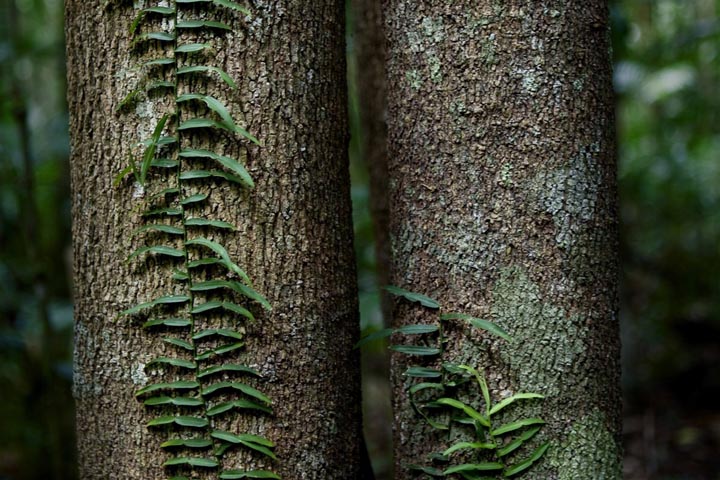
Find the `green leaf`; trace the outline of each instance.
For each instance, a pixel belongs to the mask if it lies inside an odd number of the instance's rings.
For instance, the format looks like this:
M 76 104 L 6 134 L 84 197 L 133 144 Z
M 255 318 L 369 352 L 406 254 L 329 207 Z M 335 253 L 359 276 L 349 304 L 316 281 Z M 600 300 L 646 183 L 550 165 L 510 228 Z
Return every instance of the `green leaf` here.
M 454 473 L 468 472 L 501 470 L 504 466 L 500 463 L 494 462 L 484 462 L 482 463 L 463 464 L 451 467 L 447 469 L 443 472 L 446 476 Z
M 212 437 L 217 439 L 236 444 L 244 442 L 250 442 L 269 447 L 275 447 L 274 443 L 264 437 L 250 434 L 241 434 L 237 435 L 226 431 L 214 430 L 211 434 Z
M 164 337 L 163 340 L 165 342 L 181 348 L 190 351 L 194 351 L 194 346 L 189 342 L 185 340 L 179 338 L 171 337 Z
M 148 92 L 158 89 L 165 88 L 174 89 L 175 85 L 173 82 L 167 81 L 156 80 L 149 83 L 145 86 L 145 90 Z
M 447 449 L 441 454 L 444 456 L 448 456 L 455 452 L 459 450 L 470 449 L 478 450 L 479 449 L 496 449 L 497 447 L 494 443 L 474 442 L 458 442 Z
M 417 302 L 424 306 L 429 308 L 436 309 L 440 308 L 439 303 L 431 298 L 424 295 L 408 291 L 398 287 L 394 286 L 385 286 L 384 289 L 393 295 L 402 297 L 412 302 Z
M 185 222 L 185 227 L 192 226 L 207 227 L 211 227 L 230 230 L 236 230 L 235 226 L 227 222 L 216 220 L 210 220 L 202 218 L 188 218 Z
M 193 335 L 192 340 L 199 340 L 206 337 L 215 335 L 222 336 L 229 338 L 233 338 L 238 340 L 242 340 L 244 338 L 243 334 L 227 329 L 205 329 Z
M 391 345 L 389 348 L 394 351 L 405 354 L 409 355 L 424 356 L 432 356 L 440 354 L 441 350 L 437 348 L 433 347 L 422 346 L 408 345 Z
M 209 416 L 214 416 L 235 408 L 242 409 L 258 410 L 268 414 L 273 413 L 271 409 L 267 407 L 251 401 L 242 399 L 244 400 L 235 400 L 221 403 L 207 410 L 206 415 Z
M 250 15 L 250 11 L 246 8 L 239 4 L 230 0 L 213 0 L 213 3 L 217 5 L 226 7 L 240 12 L 246 15 Z M 260 478 L 273 478 L 271 477 L 257 477 Z
M 178 46 L 175 50 L 175 53 L 195 53 L 207 49 L 211 48 L 211 45 L 207 43 L 189 43 Z
M 531 393 L 518 393 L 507 398 L 503 400 L 491 408 L 490 412 L 491 416 L 497 413 L 507 406 L 513 403 L 518 400 L 527 399 L 541 399 L 545 397 L 541 394 Z
M 125 107 L 135 103 L 138 99 L 139 95 L 142 91 L 139 89 L 135 89 L 127 94 L 118 104 L 115 110 L 117 112 L 121 111 Z
M 486 408 L 485 408 L 488 419 L 492 414 L 490 407 L 491 407 L 491 399 L 488 387 L 486 382 L 484 378 L 480 373 L 480 372 L 472 367 L 465 365 L 457 365 L 457 368 L 461 370 L 466 371 L 474 376 L 480 387 L 482 392 L 485 403 Z
M 149 362 L 148 365 L 159 364 L 164 364 L 173 366 L 181 368 L 194 369 L 197 367 L 195 362 L 183 359 L 177 358 L 162 357 L 158 357 Z
M 225 470 L 220 473 L 219 478 L 222 480 L 253 479 L 268 479 L 281 480 L 281 477 L 274 473 L 270 471 L 264 470 L 254 470 L 250 471 L 236 470 Z
M 155 13 L 160 14 L 166 16 L 171 15 L 175 13 L 175 9 L 171 7 L 155 6 L 143 9 L 142 11 L 148 13 Z
M 136 257 L 145 254 L 152 254 L 164 256 L 168 256 L 178 258 L 183 258 L 186 254 L 181 250 L 166 246 L 147 246 L 139 248 L 129 255 L 126 261 L 131 260 Z
M 409 335 L 420 334 L 424 334 L 436 332 L 440 329 L 437 325 L 407 325 L 397 329 L 394 332 Z
M 195 283 L 191 289 L 193 291 L 202 291 L 215 290 L 224 288 L 232 290 L 260 303 L 265 309 L 270 310 L 272 309 L 270 304 L 263 296 L 253 289 L 236 281 L 216 280 Z
M 183 212 L 180 208 L 170 207 L 168 208 L 163 208 L 146 211 L 142 215 L 146 217 L 153 216 L 181 216 Z
M 444 390 L 445 386 L 441 383 L 422 382 L 414 385 L 409 389 L 409 393 L 413 395 L 420 391 L 430 389 L 440 390 Z
M 509 467 L 503 473 L 504 477 L 509 477 L 517 474 L 529 468 L 534 463 L 541 458 L 549 447 L 549 443 L 545 443 L 536 449 L 531 456 L 531 457 L 526 460 Z
M 442 376 L 442 373 L 438 370 L 430 368 L 417 366 L 411 366 L 405 371 L 403 375 L 411 377 L 426 378 L 437 378 Z
M 172 424 L 193 428 L 202 428 L 208 425 L 208 420 L 199 417 L 187 416 L 163 416 L 152 419 L 146 426 L 160 426 Z
M 180 201 L 180 204 L 184 206 L 187 205 L 204 201 L 208 198 L 208 194 L 196 194 L 185 198 Z
M 232 30 L 230 26 L 224 23 L 215 21 L 195 20 L 190 20 L 188 21 L 181 21 L 177 23 L 176 28 L 181 29 L 208 28 L 215 29 L 228 30 Z
M 221 117 L 226 129 L 233 131 L 236 131 L 236 126 L 232 117 L 224 104 L 214 97 L 208 95 L 196 94 L 191 93 L 189 94 L 184 94 L 177 97 L 176 102 L 180 103 L 193 100 L 199 100 L 204 102 L 207 106 L 210 109 L 216 113 Z
M 152 301 L 139 304 L 125 311 L 121 312 L 121 316 L 134 314 L 157 305 L 164 304 L 171 304 L 184 303 L 190 300 L 190 297 L 183 295 L 172 295 L 160 297 Z
M 152 397 L 145 400 L 143 404 L 147 406 L 154 406 L 171 404 L 171 405 L 192 407 L 204 405 L 203 400 L 199 398 L 187 397 L 179 397 L 160 396 L 156 397 Z
M 223 263 L 222 259 L 218 258 L 202 258 L 200 259 L 191 261 L 187 264 L 190 269 L 208 265 L 221 264 Z
M 162 159 L 156 159 L 152 160 L 150 167 L 163 168 L 175 168 L 178 166 L 178 162 L 174 160 L 161 158 Z
M 360 348 L 370 342 L 389 337 L 393 334 L 395 330 L 390 328 L 386 328 L 372 333 L 364 337 L 359 341 L 355 344 L 354 348 Z
M 495 323 L 482 319 L 459 313 L 450 313 L 441 315 L 441 320 L 454 320 L 458 319 L 466 321 L 475 327 L 489 332 L 510 342 L 512 339 L 509 334 Z
M 192 170 L 181 173 L 180 180 L 188 180 L 212 177 L 222 178 L 229 181 L 240 184 L 246 184 L 240 177 L 230 174 L 226 172 L 217 170 Z
M 235 89 L 236 85 L 232 78 L 223 70 L 217 67 L 194 65 L 196 66 L 188 66 L 177 69 L 176 74 L 181 75 L 202 72 L 202 73 L 213 72 L 218 74 L 225 83 L 233 89 Z
M 205 352 L 196 356 L 195 359 L 199 361 L 200 360 L 205 360 L 215 355 L 221 355 L 241 348 L 245 345 L 244 342 L 238 342 L 236 343 L 228 344 Z
M 238 382 L 233 382 L 221 381 L 223 382 L 218 382 L 206 388 L 202 389 L 202 395 L 211 395 L 220 390 L 231 389 L 237 390 L 266 404 L 270 404 L 271 400 L 260 391 L 246 384 Z
M 244 316 L 253 322 L 255 319 L 251 312 L 243 307 L 231 302 L 212 300 L 198 305 L 190 311 L 191 314 L 197 314 L 216 309 L 221 309 Z
M 207 368 L 200 371 L 197 376 L 198 378 L 202 378 L 216 373 L 233 372 L 245 373 L 253 376 L 260 377 L 261 375 L 258 371 L 254 369 L 244 365 L 234 364 L 225 364 L 223 365 L 218 365 Z
M 442 398 L 434 402 L 440 405 L 445 405 L 462 411 L 469 417 L 477 421 L 486 427 L 490 428 L 490 423 L 487 418 L 482 415 L 473 408 L 455 399 L 449 398 Z
M 212 441 L 207 439 L 201 438 L 193 438 L 189 439 L 175 438 L 166 441 L 161 444 L 161 448 L 173 448 L 177 447 L 198 448 L 207 448 L 213 445 Z
M 176 62 L 175 58 L 171 58 L 161 57 L 163 58 L 159 58 L 148 61 L 143 64 L 144 67 L 149 67 L 161 65 L 166 65 L 175 64 Z
M 223 122 L 219 122 L 215 120 L 207 118 L 197 117 L 182 122 L 178 128 L 178 130 L 182 131 L 194 129 L 215 128 L 226 130 L 233 132 L 235 130 Z
M 136 396 L 140 396 L 144 394 L 153 392 L 161 390 L 182 390 L 195 389 L 200 387 L 200 384 L 196 381 L 175 381 L 175 382 L 152 384 L 145 387 L 139 390 L 135 394 Z
M 158 318 L 149 320 L 143 324 L 142 328 L 147 328 L 159 326 L 174 327 L 187 327 L 192 325 L 192 321 L 190 319 L 182 318 Z
M 151 231 L 156 231 L 170 234 L 175 235 L 183 235 L 185 231 L 181 228 L 169 225 L 159 224 L 150 224 L 142 227 L 132 232 L 131 236 L 134 236 L 140 233 Z
M 491 434 L 495 436 L 501 435 L 522 428 L 526 426 L 535 425 L 542 425 L 546 422 L 539 418 L 528 418 L 506 424 L 492 431 Z
M 237 274 L 244 280 L 246 284 L 251 284 L 250 280 L 246 273 L 230 260 L 230 258 L 225 248 L 216 242 L 207 239 L 202 237 L 197 238 L 186 241 L 186 245 L 199 245 L 207 248 L 219 255 L 222 260 L 223 265 L 231 271 Z
M 524 432 L 516 439 L 506 445 L 502 448 L 498 450 L 498 457 L 506 456 L 514 451 L 518 448 L 525 442 L 532 438 L 536 434 L 537 434 L 542 427 L 535 427 Z
M 251 188 L 254 188 L 254 182 L 244 166 L 236 160 L 226 156 L 220 155 L 208 150 L 200 149 L 182 149 L 179 154 L 181 157 L 192 158 L 209 158 L 217 162 L 221 165 L 230 170 L 242 179 L 245 184 Z
M 219 463 L 216 460 L 208 458 L 184 457 L 175 457 L 165 462 L 163 466 L 167 467 L 168 466 L 187 465 L 193 467 L 202 467 L 211 468 L 218 467 Z
M 411 464 L 406 467 L 412 471 L 418 471 L 434 477 L 441 477 L 445 475 L 442 470 L 432 467 L 423 466 L 414 464 Z
M 158 122 L 154 130 L 149 144 L 146 148 L 143 154 L 143 159 L 140 170 L 140 184 L 144 185 L 146 180 L 147 174 L 153 160 L 158 145 L 158 141 L 169 117 L 169 114 L 165 114 Z

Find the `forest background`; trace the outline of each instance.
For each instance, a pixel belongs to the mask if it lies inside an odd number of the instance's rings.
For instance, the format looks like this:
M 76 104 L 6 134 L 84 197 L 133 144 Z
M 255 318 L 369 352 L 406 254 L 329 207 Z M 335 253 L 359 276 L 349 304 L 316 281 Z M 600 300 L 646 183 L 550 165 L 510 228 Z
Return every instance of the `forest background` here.
M 720 395 L 720 95 L 720 0 L 617 0 L 612 2 L 612 17 L 618 128 L 622 274 L 621 285 L 621 320 L 623 355 L 625 478 L 632 480 L 720 480 L 720 410 L 717 406 Z M 62 0 L 0 0 L 0 406 L 0 480 L 51 479 L 68 480 L 77 478 L 74 456 L 74 411 L 72 397 L 72 291 L 70 261 L 70 196 L 68 170 L 68 121 L 65 94 L 65 68 Z M 362 329 L 378 329 L 381 319 L 368 194 L 368 171 L 359 151 L 360 132 L 355 57 L 352 16 L 348 8 L 347 44 L 351 123 L 351 171 Z M 366 411 L 383 410 L 385 384 L 371 373 L 384 352 L 369 350 L 364 360 Z M 376 470 L 383 473 L 391 462 L 385 447 L 372 439 L 382 437 L 368 417 L 369 446 Z

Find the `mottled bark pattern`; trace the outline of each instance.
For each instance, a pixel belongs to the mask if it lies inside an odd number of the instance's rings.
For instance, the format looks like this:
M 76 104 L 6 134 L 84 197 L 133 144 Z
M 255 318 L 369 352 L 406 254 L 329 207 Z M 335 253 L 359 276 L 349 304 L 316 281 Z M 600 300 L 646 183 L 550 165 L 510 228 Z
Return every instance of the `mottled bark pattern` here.
M 259 369 L 265 378 L 253 384 L 273 398 L 274 417 L 239 414 L 222 427 L 237 432 L 260 433 L 277 442 L 278 463 L 263 463 L 258 456 L 239 450 L 229 453 L 226 468 L 270 467 L 287 479 L 359 478 L 360 437 L 359 364 L 353 345 L 357 338 L 357 310 L 347 158 L 343 1 L 254 0 L 251 18 L 227 13 L 223 20 L 232 24 L 235 31 L 215 38 L 219 47 L 205 62 L 225 69 L 238 82 L 238 90 L 230 91 L 213 76 L 190 81 L 224 100 L 238 121 L 264 142 L 259 149 L 238 138 L 220 135 L 213 144 L 219 153 L 244 159 L 257 187 L 249 193 L 221 182 L 209 182 L 204 187 L 212 196 L 207 216 L 235 223 L 240 231 L 216 236 L 275 308 L 268 314 L 253 306 L 259 320 L 248 327 L 247 350 L 236 359 Z M 129 4 L 103 9 L 104 2 L 66 1 L 68 56 L 69 100 L 71 114 L 74 258 L 76 285 L 76 387 L 81 479 L 158 479 L 167 476 L 160 466 L 169 456 L 158 447 L 168 434 L 151 432 L 144 426 L 151 414 L 133 396 L 142 385 L 164 378 L 142 368 L 152 358 L 167 351 L 157 334 L 143 331 L 136 322 L 116 317 L 124 308 L 182 288 L 170 280 L 168 262 L 158 259 L 125 264 L 125 256 L 144 241 L 129 235 L 142 221 L 139 214 L 148 200 L 128 182 L 113 188 L 112 179 L 126 164 L 127 154 L 141 138 L 147 138 L 167 101 L 141 102 L 133 112 L 115 113 L 115 106 L 137 83 L 136 59 L 128 51 L 128 26 L 136 11 Z M 153 176 L 150 189 L 162 188 L 163 177 Z
M 496 321 L 516 339 L 510 344 L 473 331 L 468 338 L 459 328 L 451 332 L 449 348 L 454 359 L 484 368 L 495 401 L 522 390 L 546 394 L 544 402 L 529 402 L 508 411 L 506 420 L 541 414 L 548 422 L 537 439 L 551 441 L 551 447 L 543 460 L 522 479 L 620 479 L 619 352 L 617 313 L 617 233 L 614 129 L 606 1 L 465 0 L 444 2 L 387 0 L 388 67 L 390 167 L 394 284 L 438 298 L 447 311 L 461 312 Z M 409 409 L 401 374 L 408 359 L 394 356 L 396 479 L 411 478 L 403 464 L 426 463 L 426 454 L 449 446 L 447 435 L 433 435 Z M 394 311 L 399 325 L 432 319 L 429 312 L 399 302 Z

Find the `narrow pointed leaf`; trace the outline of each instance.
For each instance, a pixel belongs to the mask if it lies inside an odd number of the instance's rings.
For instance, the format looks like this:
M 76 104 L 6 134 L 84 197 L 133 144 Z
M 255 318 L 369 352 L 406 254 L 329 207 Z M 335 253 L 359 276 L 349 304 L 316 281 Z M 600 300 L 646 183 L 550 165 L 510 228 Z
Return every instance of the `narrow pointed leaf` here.
M 199 467 L 214 468 L 219 466 L 219 464 L 216 460 L 209 458 L 185 457 L 177 457 L 169 460 L 164 463 L 163 466 L 170 466 L 185 465 L 193 467 Z
M 182 215 L 182 211 L 180 208 L 170 207 L 168 208 L 163 208 L 150 210 L 143 213 L 143 216 L 149 217 L 150 216 L 178 216 Z
M 128 256 L 127 260 L 131 260 L 134 258 L 144 254 L 153 254 L 163 256 L 167 256 L 177 258 L 182 258 L 186 255 L 183 251 L 172 247 L 164 246 L 156 245 L 158 246 L 151 246 L 141 247 L 136 250 Z
M 132 234 L 132 236 L 145 232 L 150 231 L 156 231 L 170 234 L 175 235 L 183 235 L 185 231 L 181 228 L 169 225 L 159 224 L 150 224 L 142 227 L 136 230 Z
M 499 470 L 504 468 L 503 464 L 496 462 L 485 462 L 481 463 L 463 464 L 451 467 L 443 471 L 444 475 L 449 475 L 455 473 L 469 472 L 486 471 L 490 471 Z
M 487 418 L 482 415 L 473 408 L 457 400 L 450 398 L 442 398 L 434 402 L 440 405 L 445 405 L 462 411 L 469 417 L 479 422 L 486 427 L 490 427 L 490 424 Z
M 417 302 L 424 306 L 429 308 L 436 309 L 440 308 L 439 303 L 433 299 L 427 296 L 417 293 L 408 291 L 398 287 L 394 286 L 385 286 L 384 289 L 393 295 L 402 297 L 412 302 Z
M 511 336 L 504 330 L 496 324 L 487 320 L 482 319 L 459 313 L 450 313 L 441 315 L 441 320 L 453 320 L 458 319 L 466 321 L 475 327 L 489 332 L 508 341 L 512 340 Z
M 187 397 L 179 397 L 160 396 L 156 397 L 152 397 L 145 400 L 142 404 L 149 406 L 165 405 L 169 404 L 179 406 L 185 406 L 189 407 L 200 406 L 204 404 L 203 400 L 199 398 Z
M 542 427 L 535 427 L 524 432 L 516 439 L 509 443 L 498 451 L 497 455 L 500 457 L 505 456 L 511 453 L 521 446 L 521 445 L 535 436 L 539 431 Z
M 195 389 L 200 387 L 199 383 L 195 381 L 178 381 L 174 382 L 153 384 L 147 386 L 137 391 L 135 395 L 140 396 L 144 394 L 162 390 L 186 390 Z
M 180 201 L 180 204 L 184 206 L 187 205 L 204 201 L 208 198 L 208 194 L 196 194 L 185 198 Z
M 504 408 L 518 400 L 527 399 L 540 399 L 545 397 L 541 394 L 531 393 L 518 393 L 507 398 L 503 400 L 491 408 L 490 413 L 492 415 L 496 414 Z
M 244 365 L 234 364 L 226 364 L 222 365 L 218 365 L 207 368 L 200 371 L 196 377 L 201 378 L 218 373 L 235 372 L 247 374 L 258 377 L 262 376 L 258 371 L 254 369 Z
M 429 389 L 440 390 L 444 390 L 445 386 L 441 383 L 423 382 L 414 385 L 408 390 L 410 394 L 416 394 L 417 392 Z
M 441 477 L 445 475 L 442 470 L 432 467 L 410 464 L 407 468 L 412 471 L 418 471 L 434 477 Z
M 207 448 L 213 445 L 212 441 L 207 439 L 201 438 L 184 439 L 180 438 L 174 438 L 162 443 L 160 448 L 174 448 L 178 447 L 197 448 Z
M 254 317 L 251 312 L 246 309 L 245 308 L 231 302 L 226 302 L 214 300 L 196 306 L 191 312 L 191 314 L 197 314 L 216 309 L 221 309 L 244 316 L 250 320 L 254 321 Z
M 188 218 L 185 222 L 185 226 L 212 227 L 222 229 L 232 230 L 236 230 L 236 227 L 228 222 L 216 220 L 212 220 L 201 218 Z
M 223 70 L 216 67 L 196 65 L 194 66 L 188 66 L 180 68 L 176 70 L 177 75 L 182 75 L 201 72 L 203 73 L 212 72 L 217 73 L 225 83 L 229 86 L 234 89 L 236 88 L 236 84 L 230 76 Z
M 200 237 L 187 241 L 185 245 L 198 245 L 203 246 L 211 250 L 220 256 L 221 259 L 226 268 L 240 276 L 247 284 L 251 283 L 249 278 L 246 273 L 230 260 L 230 258 L 225 248 L 216 242 L 207 239 L 202 237 Z
M 173 58 L 158 58 L 145 62 L 142 66 L 148 67 L 162 65 L 166 65 L 175 64 L 176 60 Z
M 231 30 L 230 26 L 224 23 L 215 21 L 195 20 L 190 20 L 188 21 L 181 21 L 177 23 L 176 28 L 183 29 L 207 28 L 216 29 L 227 30 Z
M 201 51 L 207 49 L 211 48 L 211 45 L 206 43 L 189 43 L 178 46 L 175 50 L 176 53 L 193 53 Z
M 473 450 L 484 449 L 496 449 L 497 447 L 494 443 L 474 442 L 458 442 L 447 449 L 441 454 L 444 456 L 448 456 L 457 451 L 460 450 L 475 449 Z
M 496 429 L 491 432 L 493 436 L 496 436 L 511 432 L 524 427 L 532 425 L 542 425 L 546 422 L 539 418 L 528 418 L 506 424 Z
M 155 153 L 158 145 L 158 141 L 169 117 L 169 114 L 166 114 L 161 117 L 152 134 L 149 145 L 146 148 L 143 154 L 143 159 L 140 171 L 140 183 L 144 185 L 148 171 L 154 158 Z
M 217 162 L 242 178 L 244 183 L 250 187 L 254 187 L 254 182 L 245 168 L 241 163 L 236 160 L 226 156 L 220 155 L 208 150 L 198 149 L 184 149 L 178 154 L 182 157 L 191 158 L 209 158 Z
M 425 356 L 432 356 L 437 355 L 441 353 L 440 349 L 433 347 L 422 346 L 408 345 L 393 345 L 388 348 L 394 351 L 408 355 Z
M 171 337 L 166 337 L 162 339 L 165 342 L 181 348 L 185 350 L 192 351 L 194 350 L 194 346 L 189 342 L 185 340 L 179 338 Z
M 417 366 L 411 366 L 405 371 L 403 375 L 411 377 L 426 378 L 437 378 L 442 376 L 442 373 L 438 370 L 430 368 Z
M 149 320 L 142 325 L 143 328 L 149 328 L 158 326 L 173 327 L 187 327 L 192 325 L 192 321 L 190 319 L 182 318 L 158 318 Z
M 202 395 L 211 395 L 220 390 L 229 389 L 235 389 L 249 396 L 268 404 L 272 403 L 270 399 L 258 390 L 246 384 L 238 382 L 230 382 L 222 381 L 224 382 L 219 382 L 207 387 L 202 390 Z
M 509 467 L 503 473 L 504 477 L 509 477 L 517 474 L 531 467 L 535 462 L 541 458 L 549 447 L 549 443 L 545 443 L 536 449 L 531 456 L 531 457 L 526 460 Z
M 399 333 L 408 335 L 423 334 L 437 332 L 440 328 L 436 325 L 407 325 L 396 329 L 396 333 Z
M 158 364 L 162 364 L 169 365 L 181 368 L 194 369 L 197 367 L 196 363 L 192 361 L 179 358 L 159 357 L 149 362 L 148 365 Z

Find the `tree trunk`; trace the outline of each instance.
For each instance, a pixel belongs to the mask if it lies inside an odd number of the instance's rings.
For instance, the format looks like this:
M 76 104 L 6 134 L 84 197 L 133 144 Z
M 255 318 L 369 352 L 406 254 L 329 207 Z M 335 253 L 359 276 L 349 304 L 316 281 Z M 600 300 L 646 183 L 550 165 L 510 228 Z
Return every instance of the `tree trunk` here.
M 620 479 L 619 344 L 617 314 L 617 225 L 613 104 L 606 2 L 470 1 L 387 0 L 385 13 L 388 36 L 388 86 L 393 284 L 436 298 L 447 312 L 459 312 L 494 321 L 515 337 L 511 343 L 475 333 L 469 338 L 456 329 L 449 332 L 448 353 L 456 361 L 484 369 L 494 402 L 517 392 L 536 392 L 546 396 L 545 400 L 515 404 L 512 416 L 542 416 L 547 422 L 537 438 L 551 443 L 545 457 L 521 477 L 531 479 Z M 410 478 L 406 464 L 427 464 L 426 454 L 447 449 L 450 440 L 426 427 L 409 407 L 405 390 L 410 381 L 401 375 L 408 358 L 394 354 L 396 479 Z M 397 326 L 434 318 L 427 310 L 396 301 Z
M 161 466 L 171 456 L 159 446 L 169 435 L 144 425 L 163 410 L 151 410 L 136 399 L 135 392 L 146 384 L 174 380 L 160 368 L 145 368 L 152 358 L 178 352 L 133 316 L 117 316 L 125 309 L 167 293 L 184 294 L 198 279 L 192 272 L 189 284 L 170 280 L 171 262 L 162 257 L 126 262 L 127 255 L 150 238 L 130 234 L 145 223 L 140 213 L 152 202 L 152 195 L 176 180 L 184 195 L 193 187 L 211 196 L 200 212 L 235 225 L 236 231 L 197 230 L 226 246 L 231 259 L 243 268 L 274 309 L 268 313 L 247 303 L 257 321 L 245 324 L 245 347 L 233 359 L 258 370 L 263 378 L 246 380 L 272 399 L 273 415 L 254 415 L 244 411 L 210 418 L 212 428 L 262 435 L 275 442 L 275 463 L 251 450 L 229 450 L 222 459 L 223 469 L 267 468 L 289 479 L 359 478 L 360 438 L 359 361 L 353 348 L 358 326 L 347 155 L 343 1 L 323 0 L 309 3 L 286 0 L 254 1 L 251 16 L 218 8 L 210 9 L 234 30 L 227 34 L 204 33 L 215 50 L 202 58 L 205 64 L 223 68 L 238 84 L 232 91 L 216 75 L 176 76 L 179 88 L 203 90 L 223 99 L 239 124 L 261 140 L 259 148 L 238 135 L 216 134 L 179 135 L 181 147 L 196 139 L 232 158 L 242 158 L 256 185 L 251 191 L 220 180 L 180 182 L 180 174 L 198 166 L 193 158 L 181 158 L 178 174 L 153 173 L 145 190 L 127 179 L 114 188 L 113 177 L 127 165 L 126 160 L 139 141 L 149 138 L 160 116 L 175 108 L 171 95 L 142 96 L 134 108 L 116 113 L 116 106 L 137 83 L 140 58 L 149 59 L 155 46 L 131 48 L 128 27 L 138 11 L 122 2 L 87 2 L 72 0 L 66 2 L 69 100 L 71 122 L 76 310 L 75 392 L 77 399 L 81 479 L 165 478 L 175 471 Z M 208 7 L 203 3 L 180 6 L 189 16 Z M 218 478 L 207 469 L 196 469 L 192 477 Z M 150 14 L 147 21 L 166 27 L 165 19 Z M 227 323 L 228 315 L 212 320 Z M 172 82 L 174 69 L 165 70 Z

